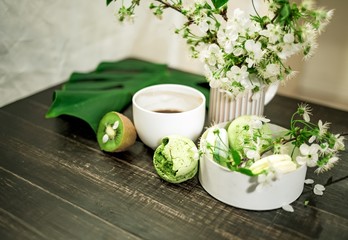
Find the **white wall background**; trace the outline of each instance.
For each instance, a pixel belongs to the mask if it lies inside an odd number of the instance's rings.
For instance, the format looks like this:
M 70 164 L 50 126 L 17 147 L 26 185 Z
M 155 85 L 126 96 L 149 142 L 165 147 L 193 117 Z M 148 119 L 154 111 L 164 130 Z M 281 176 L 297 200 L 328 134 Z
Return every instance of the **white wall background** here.
M 348 21 L 348 1 L 336 0 L 317 0 L 319 6 L 324 6 L 328 9 L 335 9 L 334 17 L 331 22 L 327 27 L 325 32 L 318 39 L 319 47 L 312 58 L 305 62 L 301 61 L 301 57 L 296 57 L 290 60 L 290 64 L 299 71 L 297 78 L 291 80 L 283 87 L 278 92 L 283 95 L 292 96 L 302 99 L 323 104 L 348 111 L 348 29 L 347 25 Z
M 70 74 L 75 71 L 91 71 L 102 61 L 112 61 L 131 56 L 162 63 L 166 63 L 173 67 L 196 73 L 202 73 L 202 67 L 199 61 L 190 59 L 185 42 L 173 33 L 175 26 L 180 26 L 180 16 L 172 11 L 167 11 L 162 20 L 156 19 L 148 9 L 149 0 L 144 0 L 142 6 L 138 9 L 134 24 L 121 24 L 116 21 L 113 12 L 113 6 L 106 7 L 105 0 L 20 0 L 0 0 L 0 107 L 14 101 L 67 80 Z M 300 74 L 279 90 L 280 94 L 292 96 L 323 103 L 330 106 L 348 110 L 348 34 L 345 25 L 348 21 L 348 16 L 345 12 L 348 6 L 348 1 L 332 0 L 321 0 L 318 4 L 336 9 L 335 17 L 325 33 L 320 38 L 318 51 L 314 58 L 304 64 L 299 57 L 292 60 L 295 69 L 300 70 Z M 233 5 L 247 9 L 251 9 L 250 1 L 240 0 L 230 0 Z

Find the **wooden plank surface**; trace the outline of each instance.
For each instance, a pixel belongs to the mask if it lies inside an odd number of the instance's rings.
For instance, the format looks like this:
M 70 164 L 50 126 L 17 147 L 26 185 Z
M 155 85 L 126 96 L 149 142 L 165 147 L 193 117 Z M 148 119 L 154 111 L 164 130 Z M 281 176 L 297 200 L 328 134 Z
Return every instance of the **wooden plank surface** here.
M 309 170 L 307 176 L 314 179 L 319 183 L 328 183 L 324 196 L 314 196 L 310 187 L 306 186 L 303 194 L 293 205 L 296 210 L 293 214 L 280 209 L 271 211 L 248 211 L 231 207 L 216 200 L 206 193 L 199 183 L 197 178 L 179 185 L 166 183 L 158 178 L 152 166 L 152 150 L 146 147 L 139 141 L 127 152 L 111 154 L 101 152 L 97 145 L 93 131 L 85 124 L 78 120 L 68 117 L 45 120 L 44 116 L 51 102 L 53 88 L 0 109 L 0 176 L 1 180 L 0 217 L 0 239 L 348 239 L 348 162 L 347 150 L 341 155 L 342 160 L 334 170 L 318 176 Z M 277 96 L 266 108 L 265 115 L 286 128 L 291 113 L 297 108 L 298 100 Z M 348 132 L 347 119 L 348 113 L 320 106 L 313 105 L 314 119 L 320 118 L 332 122 L 334 131 Z M 124 114 L 131 117 L 130 107 Z M 309 206 L 304 205 L 304 200 L 309 200 Z
M 2 231 L 4 239 L 7 235 L 8 239 L 20 238 L 41 239 L 73 239 L 77 238 L 90 239 L 97 239 L 102 238 L 109 239 L 117 237 L 121 238 L 138 239 L 109 222 L 78 206 L 43 188 L 12 172 L 0 167 L 1 191 L 3 193 L 0 199 L 1 203 L 2 225 L 7 228 Z

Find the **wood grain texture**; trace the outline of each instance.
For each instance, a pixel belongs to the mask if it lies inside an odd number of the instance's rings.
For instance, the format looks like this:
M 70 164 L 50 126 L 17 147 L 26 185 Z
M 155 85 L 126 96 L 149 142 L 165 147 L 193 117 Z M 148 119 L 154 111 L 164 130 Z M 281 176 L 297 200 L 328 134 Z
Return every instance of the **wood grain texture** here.
M 100 151 L 93 132 L 85 123 L 70 117 L 63 117 L 45 120 L 44 116 L 49 106 L 54 88 L 9 105 L 0 109 L 0 180 L 0 239 L 348 239 L 348 178 L 348 154 L 346 150 L 342 155 L 340 164 L 331 171 L 318 176 L 309 170 L 307 176 L 327 186 L 323 196 L 314 196 L 310 186 L 305 186 L 304 192 L 298 200 L 292 204 L 295 209 L 295 213 L 288 213 L 281 209 L 270 211 L 248 211 L 231 207 L 216 200 L 204 191 L 197 178 L 178 185 L 167 183 L 158 178 L 152 165 L 153 150 L 146 147 L 139 141 L 126 152 L 110 154 Z M 289 119 L 299 102 L 295 99 L 278 96 L 266 107 L 265 114 L 275 123 L 286 127 Z M 321 119 L 332 122 L 333 130 L 348 132 L 347 120 L 348 113 L 313 104 L 313 119 Z M 131 111 L 129 107 L 124 114 L 131 118 Z M 309 200 L 309 206 L 304 205 L 304 200 Z
M 2 192 L 7 194 L 1 195 L 2 211 L 7 218 L 15 222 L 13 229 L 6 229 L 5 234 L 8 234 L 10 239 L 14 236 L 18 237 L 17 232 L 24 235 L 22 231 L 18 231 L 15 226 L 23 227 L 26 231 L 26 235 L 30 231 L 34 239 L 73 239 L 82 237 L 84 239 L 96 239 L 103 238 L 108 239 L 118 237 L 122 238 L 137 239 L 137 238 L 105 220 L 98 217 L 84 209 L 69 202 L 57 195 L 11 172 L 0 167 L 1 184 L 0 186 Z M 4 224 L 7 228 L 11 224 Z M 26 238 L 31 235 L 26 236 L 21 237 Z M 11 199 L 13 201 L 5 201 Z M 10 212 L 5 209 L 10 209 Z

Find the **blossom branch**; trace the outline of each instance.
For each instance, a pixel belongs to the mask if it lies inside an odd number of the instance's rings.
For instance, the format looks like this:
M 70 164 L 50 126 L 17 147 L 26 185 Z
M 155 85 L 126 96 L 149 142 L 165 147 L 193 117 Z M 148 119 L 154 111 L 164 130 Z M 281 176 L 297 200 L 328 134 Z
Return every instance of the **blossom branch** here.
M 256 14 L 251 16 L 239 9 L 235 9 L 231 14 L 227 15 L 228 9 L 228 0 L 212 0 L 214 1 L 196 0 L 187 6 L 184 5 L 182 0 L 155 0 L 149 5 L 154 15 L 161 18 L 165 9 L 171 9 L 183 15 L 187 19 L 182 27 L 175 31 L 185 39 L 192 53 L 192 57 L 197 58 L 203 62 L 207 80 L 212 88 L 219 88 L 233 98 L 246 91 L 258 92 L 265 87 L 275 82 L 282 82 L 294 73 L 292 69 L 285 63 L 287 59 L 296 54 L 302 53 L 306 59 L 312 56 L 317 44 L 317 37 L 332 17 L 332 11 L 327 11 L 321 8 L 316 9 L 306 1 L 300 4 L 291 3 L 287 0 L 267 0 L 268 12 L 263 16 L 257 11 L 254 0 L 250 0 Z M 118 12 L 120 21 L 132 19 L 135 7 L 139 4 L 140 0 L 132 0 L 130 7 L 121 6 Z M 109 3 L 113 0 L 107 0 Z

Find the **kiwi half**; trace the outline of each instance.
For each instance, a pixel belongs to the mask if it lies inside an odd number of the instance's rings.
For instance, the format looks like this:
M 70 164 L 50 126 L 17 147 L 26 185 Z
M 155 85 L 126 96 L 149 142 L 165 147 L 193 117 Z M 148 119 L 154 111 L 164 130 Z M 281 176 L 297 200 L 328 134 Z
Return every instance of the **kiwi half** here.
M 137 136 L 135 128 L 132 122 L 127 117 L 120 113 L 116 112 L 109 112 L 103 116 L 99 124 L 97 132 L 97 140 L 101 150 L 109 152 L 120 152 L 125 150 L 129 147 L 134 144 Z

